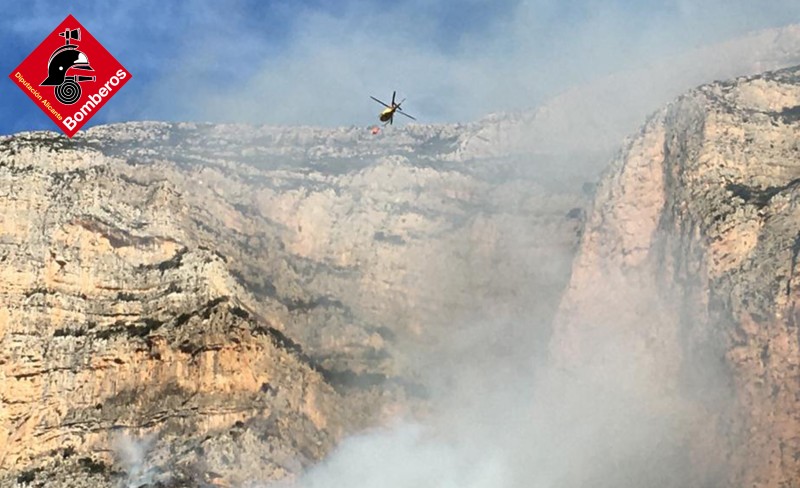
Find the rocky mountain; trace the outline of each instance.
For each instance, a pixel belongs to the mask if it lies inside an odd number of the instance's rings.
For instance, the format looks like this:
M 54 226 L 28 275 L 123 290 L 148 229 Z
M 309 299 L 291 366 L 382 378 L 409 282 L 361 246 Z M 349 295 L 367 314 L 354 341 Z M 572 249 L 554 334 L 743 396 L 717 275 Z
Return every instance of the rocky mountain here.
M 291 480 L 327 456 L 346 435 L 405 416 L 426 418 L 459 374 L 474 382 L 498 380 L 476 374 L 499 358 L 519 377 L 541 378 L 531 358 L 547 357 L 559 372 L 552 403 L 562 425 L 600 438 L 578 458 L 584 467 L 559 478 L 559 486 L 798 486 L 800 413 L 796 311 L 798 141 L 800 68 L 703 85 L 655 112 L 612 158 L 622 139 L 656 107 L 697 82 L 797 63 L 797 27 L 788 27 L 569 92 L 533 113 L 494 116 L 466 125 L 392 127 L 378 135 L 357 127 L 335 129 L 143 122 L 98 126 L 68 139 L 52 132 L 20 133 L 0 140 L 0 486 L 75 487 L 257 486 L 258 481 Z M 578 377 L 596 394 L 570 418 L 571 402 L 556 393 Z M 574 437 L 557 430 L 538 441 L 557 454 Z M 651 84 L 674 67 L 689 72 L 680 83 Z M 633 97 L 628 109 L 610 110 L 620 91 Z M 719 52 L 740 53 L 734 63 Z M 595 187 L 596 172 L 611 162 Z
M 655 466 L 679 466 L 686 476 L 676 482 L 660 477 L 658 486 L 733 486 L 788 487 L 800 484 L 800 339 L 797 304 L 800 155 L 800 68 L 792 68 L 734 80 L 709 84 L 688 92 L 655 114 L 614 161 L 599 184 L 556 321 L 551 344 L 552 357 L 566 370 L 592 370 L 623 379 L 636 391 L 635 401 L 648 404 L 649 416 L 643 423 L 670 419 L 675 424 L 658 440 L 659 448 L 638 456 L 645 473 L 636 474 L 653 486 Z
M 93 128 L 69 140 L 49 132 L 19 134 L 0 140 L 2 266 L 0 433 L 0 485 L 9 486 L 225 486 L 293 477 L 326 455 L 342 436 L 423 405 L 430 394 L 425 359 L 446 353 L 450 335 L 468 333 L 469 323 L 482 317 L 509 318 L 495 342 L 512 341 L 520 312 L 553 315 L 558 291 L 564 285 L 581 218 L 582 194 L 548 191 L 511 161 L 453 157 L 460 127 L 409 126 L 377 137 L 360 128 L 334 130 L 151 123 L 131 123 Z M 543 350 L 548 331 L 542 329 L 539 342 Z M 536 288 L 556 291 L 537 295 Z

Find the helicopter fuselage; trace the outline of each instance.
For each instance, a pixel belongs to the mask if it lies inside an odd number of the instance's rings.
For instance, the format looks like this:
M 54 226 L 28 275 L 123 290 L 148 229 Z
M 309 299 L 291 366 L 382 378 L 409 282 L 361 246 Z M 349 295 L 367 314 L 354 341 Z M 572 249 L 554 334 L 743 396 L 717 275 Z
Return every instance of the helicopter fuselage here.
M 388 121 L 393 118 L 394 113 L 396 109 L 390 108 L 386 108 L 380 115 L 380 120 L 384 122 Z

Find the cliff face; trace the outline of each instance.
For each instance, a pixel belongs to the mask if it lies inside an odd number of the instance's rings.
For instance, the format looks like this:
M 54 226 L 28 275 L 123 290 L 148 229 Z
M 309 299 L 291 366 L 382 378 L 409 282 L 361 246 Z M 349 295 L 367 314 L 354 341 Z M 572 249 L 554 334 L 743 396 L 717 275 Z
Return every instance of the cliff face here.
M 794 68 L 702 87 L 688 93 L 653 116 L 638 135 L 632 138 L 601 180 L 556 321 L 551 346 L 552 357 L 564 368 L 575 370 L 590 368 L 610 374 L 624 373 L 643 398 L 656 399 L 653 412 L 681 417 L 681 430 L 672 432 L 674 444 L 687 455 L 682 464 L 692 485 L 787 487 L 800 483 L 800 353 L 797 300 L 800 160 L 800 69 Z
M 428 394 L 424 359 L 432 348 L 446 354 L 447 335 L 466 329 L 465 318 L 554 314 L 555 296 L 566 281 L 570 251 L 577 243 L 580 195 L 548 192 L 523 177 L 508 162 L 452 158 L 455 127 L 405 129 L 376 138 L 362 129 L 322 130 L 138 123 L 94 128 L 70 141 L 47 133 L 22 134 L 0 140 L 0 282 L 0 483 L 39 486 L 224 486 L 291 477 L 323 457 L 342 436 L 417 408 Z M 538 286 L 553 290 L 553 296 L 529 297 Z M 561 260 L 552 250 L 567 249 Z
M 279 317 L 246 304 L 252 297 L 235 279 L 223 254 L 197 244 L 184 224 L 191 211 L 167 179 L 157 182 L 115 170 L 113 162 L 88 150 L 53 150 L 47 143 L 7 139 L 3 159 L 2 232 L 3 240 L 2 361 L 2 406 L 0 410 L 1 466 L 19 480 L 58 480 L 60 463 L 78 472 L 77 479 L 63 478 L 64 486 L 89 486 L 99 481 L 80 477 L 87 472 L 108 481 L 114 459 L 110 454 L 123 443 L 147 442 L 144 438 L 156 432 L 158 437 L 149 456 L 153 461 L 137 460 L 147 472 L 130 471 L 131 482 L 157 480 L 165 460 L 178 473 L 186 469 L 186 476 L 233 475 L 246 467 L 263 476 L 279 476 L 319 457 L 343 430 L 343 411 L 324 372 L 283 335 Z M 303 442 L 305 451 L 298 454 L 298 435 L 314 442 Z M 272 450 L 277 456 L 265 461 L 259 456 Z M 231 448 L 240 441 L 245 449 Z

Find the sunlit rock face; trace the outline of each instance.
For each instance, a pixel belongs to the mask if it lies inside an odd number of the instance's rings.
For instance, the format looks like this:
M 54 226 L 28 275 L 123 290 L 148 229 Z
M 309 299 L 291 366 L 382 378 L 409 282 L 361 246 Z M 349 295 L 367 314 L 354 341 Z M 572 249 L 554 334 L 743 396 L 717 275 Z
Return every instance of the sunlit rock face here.
M 374 135 L 360 127 L 336 130 L 150 123 L 100 126 L 68 140 L 50 133 L 24 133 L 0 140 L 0 254 L 2 261 L 0 455 L 4 483 L 45 483 L 49 486 L 159 486 L 167 483 L 209 486 L 291 478 L 326 455 L 345 434 L 418 410 L 429 396 L 425 358 L 482 319 L 506 317 L 498 337 L 512 336 L 519 323 L 507 320 L 528 312 L 550 318 L 566 278 L 581 222 L 583 195 L 577 182 L 568 183 L 577 191 L 551 191 L 517 160 L 452 157 L 460 126 L 415 126 Z M 549 330 L 542 326 L 537 343 L 544 344 Z
M 685 459 L 694 483 L 721 483 L 727 486 L 796 486 L 800 469 L 800 403 L 800 350 L 797 323 L 797 274 L 800 162 L 800 67 L 700 87 L 687 93 L 653 116 L 638 135 L 632 138 L 599 183 L 572 273 L 557 316 L 550 348 L 555 360 L 567 369 L 593 368 L 631 375 L 642 390 L 675 408 L 663 410 L 664 416 L 684 412 L 684 424 L 671 441 L 691 455 Z

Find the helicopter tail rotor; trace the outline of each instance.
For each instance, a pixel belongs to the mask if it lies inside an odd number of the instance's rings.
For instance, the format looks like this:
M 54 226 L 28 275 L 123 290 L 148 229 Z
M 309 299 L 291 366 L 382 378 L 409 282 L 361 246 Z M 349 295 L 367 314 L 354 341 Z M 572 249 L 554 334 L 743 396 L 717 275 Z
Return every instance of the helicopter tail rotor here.
M 412 116 L 411 116 L 404 112 L 402 108 L 400 107 L 401 105 L 405 100 L 405 98 L 398 103 L 397 102 L 396 109 L 397 113 L 399 113 L 413 120 L 418 120 Z

